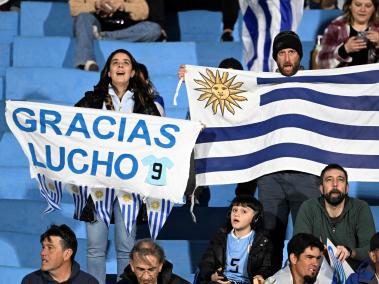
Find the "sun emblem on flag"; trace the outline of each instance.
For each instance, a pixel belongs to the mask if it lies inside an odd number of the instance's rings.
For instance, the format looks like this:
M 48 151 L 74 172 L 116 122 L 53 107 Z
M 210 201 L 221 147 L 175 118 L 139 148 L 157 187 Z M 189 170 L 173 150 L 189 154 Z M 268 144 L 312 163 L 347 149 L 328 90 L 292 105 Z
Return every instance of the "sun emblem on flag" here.
M 76 194 L 80 193 L 79 192 L 79 190 L 77 186 L 75 185 L 74 184 L 71 188 L 72 192 Z
M 55 191 L 55 187 L 53 182 L 49 182 L 47 186 L 47 188 L 51 191 Z
M 101 191 L 96 191 L 95 195 L 97 199 L 101 199 L 103 196 L 103 192 Z
M 159 201 L 155 201 L 151 202 L 151 208 L 154 210 L 158 210 L 160 208 L 160 204 Z
M 127 203 L 131 201 L 132 199 L 132 198 L 131 194 L 127 193 L 123 194 L 122 198 L 125 203 Z
M 243 85 L 243 82 L 239 82 L 233 83 L 236 77 L 236 75 L 230 78 L 229 78 L 229 72 L 224 72 L 221 76 L 219 70 L 217 70 L 215 75 L 211 70 L 207 68 L 206 72 L 209 77 L 199 72 L 199 73 L 205 81 L 194 79 L 196 83 L 202 86 L 202 88 L 198 88 L 194 90 L 203 92 L 198 99 L 200 101 L 207 100 L 205 108 L 212 105 L 212 109 L 214 114 L 216 114 L 219 108 L 223 116 L 224 114 L 225 108 L 234 115 L 235 113 L 234 107 L 242 108 L 241 107 L 238 102 L 243 101 L 247 101 L 247 98 L 243 96 L 236 95 L 246 91 L 239 88 Z

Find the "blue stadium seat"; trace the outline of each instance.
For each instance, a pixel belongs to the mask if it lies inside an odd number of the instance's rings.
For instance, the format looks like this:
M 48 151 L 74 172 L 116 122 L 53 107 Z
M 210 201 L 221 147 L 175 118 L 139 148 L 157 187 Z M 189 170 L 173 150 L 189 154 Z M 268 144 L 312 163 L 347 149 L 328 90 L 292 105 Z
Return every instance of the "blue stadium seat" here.
M 310 9 L 308 10 L 304 10 L 303 16 L 299 26 L 297 32 L 302 42 L 303 41 L 311 41 L 315 42 L 318 34 L 322 35 L 326 26 L 335 18 L 341 15 L 341 11 L 337 9 L 335 10 L 324 10 Z
M 72 20 L 69 11 L 68 3 L 40 2 L 34 2 L 24 1 L 21 2 L 20 23 L 20 34 L 23 36 L 72 36 L 73 34 Z
M 4 11 L 0 13 L 0 20 L 1 24 L 0 28 L 0 32 L 8 32 L 9 37 L 10 36 L 14 36 L 18 35 L 19 31 L 19 14 L 20 13 L 11 11 L 7 12 Z M 4 38 L 0 37 L 0 42 L 3 42 Z M 1 33 L 2 37 L 6 35 L 6 33 Z
M 196 48 L 195 43 L 186 42 L 168 43 L 131 43 L 120 41 L 113 41 L 105 40 L 103 41 L 97 41 L 95 45 L 95 53 L 98 64 L 103 67 L 106 59 L 110 53 L 117 49 L 122 48 L 129 50 L 138 61 L 145 64 L 148 68 L 151 75 L 176 75 L 179 64 L 197 64 Z M 74 39 L 66 37 L 15 37 L 14 46 L 13 67 L 56 67 L 73 68 L 74 62 Z
M 92 90 L 99 79 L 99 74 L 95 72 L 86 72 L 74 69 L 54 68 L 29 68 L 13 67 L 7 69 L 6 76 L 7 85 L 6 88 L 6 99 L 15 100 L 20 100 L 35 101 L 55 104 L 68 105 L 73 105 L 84 95 L 85 91 Z M 177 76 L 161 76 L 152 74 L 151 79 L 164 99 L 166 106 L 166 113 L 167 117 L 182 118 L 186 117 L 188 102 L 184 93 L 184 86 L 181 91 L 181 95 L 178 98 L 178 108 L 172 106 L 172 101 L 178 81 Z
M 217 67 L 223 59 L 233 57 L 241 62 L 243 66 L 243 46 L 242 42 L 226 42 L 221 44 L 217 42 L 196 42 L 196 49 L 198 60 L 198 65 L 204 66 Z

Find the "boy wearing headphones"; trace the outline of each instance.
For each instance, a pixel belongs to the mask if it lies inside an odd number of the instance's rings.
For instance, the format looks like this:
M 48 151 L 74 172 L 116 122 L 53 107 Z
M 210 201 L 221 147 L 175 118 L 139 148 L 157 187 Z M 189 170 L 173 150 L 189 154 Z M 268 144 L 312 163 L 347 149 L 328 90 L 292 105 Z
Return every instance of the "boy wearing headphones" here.
M 224 284 L 248 284 L 263 283 L 265 278 L 273 274 L 271 261 L 273 252 L 272 243 L 263 235 L 262 212 L 262 206 L 260 202 L 251 195 L 240 195 L 233 199 L 227 219 L 226 226 L 219 229 L 203 256 L 199 266 L 199 270 L 198 279 L 195 280 L 196 283 L 211 283 L 209 282 Z

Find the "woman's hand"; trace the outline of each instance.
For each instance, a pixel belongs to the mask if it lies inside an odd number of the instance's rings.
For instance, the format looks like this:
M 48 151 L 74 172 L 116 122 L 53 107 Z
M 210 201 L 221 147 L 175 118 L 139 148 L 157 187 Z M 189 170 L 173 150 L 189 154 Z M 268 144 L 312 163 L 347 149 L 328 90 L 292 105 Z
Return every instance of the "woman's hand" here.
M 366 41 L 365 40 L 355 36 L 354 37 L 350 37 L 345 43 L 344 45 L 345 49 L 348 54 L 351 53 L 359 51 L 367 47 Z
M 376 31 L 368 31 L 366 34 L 368 40 L 374 44 L 376 48 L 379 48 L 379 33 Z

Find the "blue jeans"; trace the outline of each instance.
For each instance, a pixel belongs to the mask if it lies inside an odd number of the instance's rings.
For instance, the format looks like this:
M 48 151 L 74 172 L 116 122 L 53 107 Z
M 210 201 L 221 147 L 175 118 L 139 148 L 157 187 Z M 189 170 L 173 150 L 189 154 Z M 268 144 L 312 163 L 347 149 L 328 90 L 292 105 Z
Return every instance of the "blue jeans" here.
M 100 23 L 96 17 L 91 13 L 82 13 L 75 17 L 74 18 L 74 35 L 76 39 L 75 52 L 75 66 L 84 65 L 89 60 L 96 61 L 95 57 L 93 40 L 95 39 L 93 33 L 93 26 L 97 26 L 99 32 L 101 30 Z M 107 38 L 117 40 L 122 40 L 130 42 L 150 42 L 155 41 L 160 38 L 161 29 L 160 25 L 156 23 L 148 21 L 142 21 L 127 28 L 110 32 L 104 32 L 104 38 Z
M 92 223 L 86 223 L 87 239 L 87 271 L 98 280 L 100 284 L 105 284 L 106 274 L 106 259 L 108 240 L 108 228 L 104 222 L 100 220 L 98 220 Z M 127 237 L 126 230 L 118 201 L 116 200 L 113 207 L 113 211 L 115 224 L 115 242 L 117 261 L 117 269 L 118 281 L 121 274 L 122 274 L 129 261 L 129 255 L 134 245 L 136 236 L 136 225 L 134 225 L 130 236 Z

